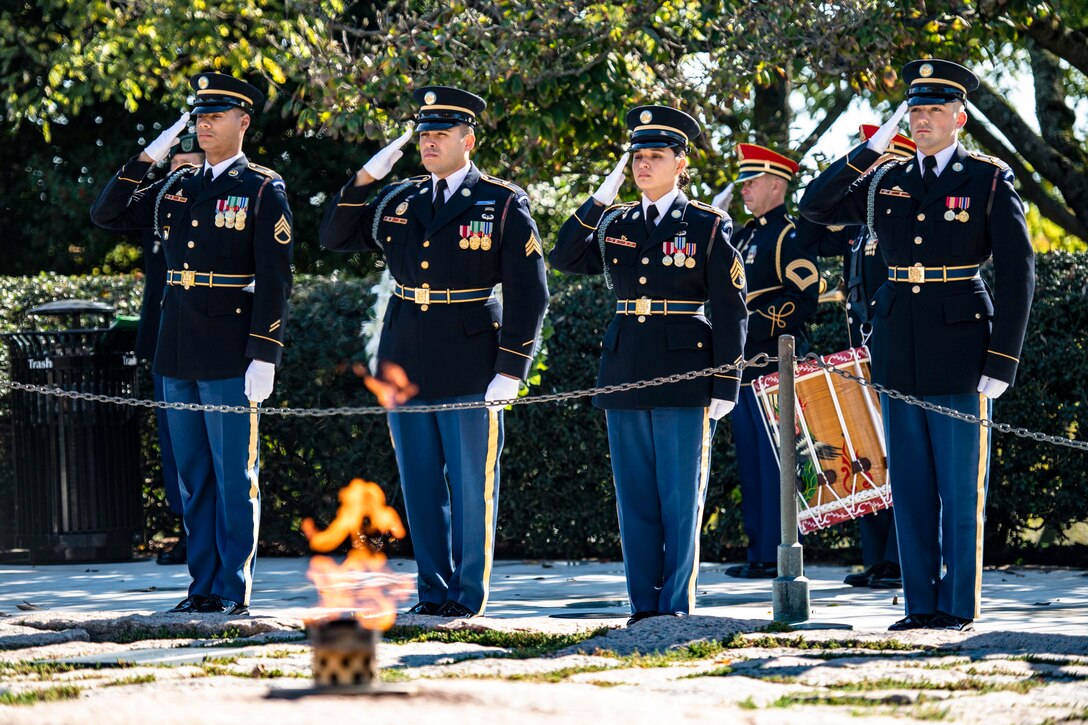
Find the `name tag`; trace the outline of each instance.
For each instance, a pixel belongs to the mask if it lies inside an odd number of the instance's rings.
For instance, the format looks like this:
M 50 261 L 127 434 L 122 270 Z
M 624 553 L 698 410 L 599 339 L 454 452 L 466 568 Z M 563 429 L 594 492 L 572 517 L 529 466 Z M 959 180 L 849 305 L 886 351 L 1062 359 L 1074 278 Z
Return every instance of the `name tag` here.
M 407 224 L 407 219 L 403 217 L 391 216 L 383 216 L 383 221 L 392 223 L 401 224 Z
M 883 189 L 878 190 L 880 195 L 884 195 L 902 198 L 910 198 L 910 194 L 904 190 L 898 189 Z
M 177 195 L 170 194 L 166 194 L 163 198 L 167 200 L 185 203 L 189 200 L 186 197 Z
M 618 238 L 605 236 L 605 242 L 607 243 L 614 244 L 625 247 L 635 247 L 637 246 L 636 242 L 626 239 L 626 237 Z

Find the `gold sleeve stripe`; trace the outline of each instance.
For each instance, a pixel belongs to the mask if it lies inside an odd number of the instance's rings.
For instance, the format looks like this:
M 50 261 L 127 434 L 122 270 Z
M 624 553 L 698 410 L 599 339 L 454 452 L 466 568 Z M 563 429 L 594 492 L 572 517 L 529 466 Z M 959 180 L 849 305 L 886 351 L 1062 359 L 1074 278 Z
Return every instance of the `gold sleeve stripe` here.
M 133 183 L 141 183 L 140 180 L 133 179 L 125 177 L 120 177 L 119 175 L 118 179 L 122 181 L 125 181 Z
M 336 206 L 341 207 L 358 207 L 365 206 L 365 203 L 347 203 L 341 202 Z
M 523 353 L 508 349 L 500 346 L 499 349 L 506 352 L 523 357 L 531 360 L 532 357 Z
M 591 226 L 582 221 L 575 213 L 573 217 L 584 227 L 590 230 L 594 231 L 598 228 L 595 226 Z
M 992 354 L 1012 360 L 1015 362 L 1019 363 L 1019 359 L 1015 357 L 989 349 L 988 352 Z
M 717 373 L 713 376 L 719 378 L 739 380 L 740 378 L 737 376 L 732 375 L 718 374 Z
M 865 173 L 863 170 L 859 169 L 851 164 L 848 160 L 847 162 L 847 166 L 848 166 L 856 171 L 860 174 L 864 174 Z
M 267 340 L 272 342 L 283 347 L 283 343 L 279 341 L 272 338 L 261 335 L 254 333 L 250 333 L 250 336 L 257 337 L 257 338 Z

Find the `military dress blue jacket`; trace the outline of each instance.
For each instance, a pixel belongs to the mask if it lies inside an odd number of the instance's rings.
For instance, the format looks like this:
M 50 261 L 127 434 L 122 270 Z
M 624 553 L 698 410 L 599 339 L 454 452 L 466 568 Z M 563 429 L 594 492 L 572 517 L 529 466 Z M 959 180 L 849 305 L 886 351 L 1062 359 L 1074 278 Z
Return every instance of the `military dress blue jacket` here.
M 159 375 L 188 380 L 228 379 L 244 375 L 251 359 L 280 364 L 292 281 L 292 218 L 282 179 L 274 171 L 248 162 L 243 155 L 220 174 L 206 189 L 200 167 L 184 166 L 155 183 L 139 188 L 142 180 L 153 164 L 133 157 L 107 184 L 91 207 L 92 222 L 104 228 L 117 230 L 158 228 L 169 273 L 162 299 L 162 317 L 153 368 Z M 243 222 L 226 224 L 223 220 L 229 210 L 233 218 L 243 211 Z
M 564 224 L 549 259 L 554 269 L 575 274 L 607 274 L 616 295 L 630 314 L 615 314 L 604 335 L 598 381 L 599 386 L 626 383 L 736 363 L 742 359 L 746 335 L 745 280 L 743 265 L 731 243 L 732 222 L 723 211 L 687 198 L 681 191 L 651 234 L 647 234 L 640 201 L 606 207 L 589 198 Z M 739 376 L 734 370 L 688 381 L 596 396 L 593 405 L 606 409 L 637 409 L 708 406 L 711 397 L 735 402 L 739 391 Z M 657 314 L 664 306 L 653 306 L 649 314 L 638 314 L 637 299 L 709 305 L 710 321 L 702 308 L 698 314 Z M 665 257 L 685 249 L 683 263 L 664 264 Z
M 371 250 L 383 252 L 391 275 L 403 291 L 390 299 L 383 322 L 378 358 L 399 365 L 419 389 L 417 399 L 432 400 L 483 393 L 497 372 L 524 379 L 530 370 L 548 298 L 540 235 L 530 213 L 528 195 L 519 187 L 484 174 L 472 163 L 463 181 L 436 216 L 433 212 L 431 176 L 427 175 L 382 185 L 353 186 L 354 175 L 329 203 L 320 229 L 321 246 L 339 252 Z M 491 292 L 502 282 L 502 304 Z M 455 298 L 469 300 L 450 304 L 445 301 L 450 290 Z
M 1034 255 L 1026 227 L 1023 205 L 1013 186 L 1013 174 L 1002 161 L 958 147 L 930 190 L 925 191 L 919 162 L 914 158 L 892 160 L 863 175 L 880 155 L 863 144 L 833 164 L 807 187 L 800 209 L 803 215 L 820 224 L 858 224 L 866 221 L 870 195 L 873 203 L 873 228 L 887 264 L 900 281 L 885 282 L 872 301 L 874 381 L 906 393 L 917 395 L 951 395 L 975 393 L 982 374 L 1011 384 L 1014 380 L 1034 289 Z M 993 256 L 996 295 L 973 270 Z M 942 281 L 950 276 L 964 279 Z

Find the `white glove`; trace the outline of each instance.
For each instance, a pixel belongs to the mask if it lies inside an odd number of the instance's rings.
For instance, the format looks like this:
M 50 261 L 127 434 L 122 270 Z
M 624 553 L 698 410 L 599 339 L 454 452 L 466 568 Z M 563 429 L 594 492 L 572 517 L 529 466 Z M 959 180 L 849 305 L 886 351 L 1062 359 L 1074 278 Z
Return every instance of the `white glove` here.
M 719 193 L 713 198 L 712 203 L 713 206 L 727 212 L 733 197 L 734 187 L 734 183 L 730 183 Z
M 710 404 L 708 413 L 710 418 L 715 421 L 719 420 L 730 412 L 735 406 L 734 402 L 721 399 L 713 398 Z
M 517 399 L 520 388 L 520 380 L 500 374 L 496 374 L 485 392 L 485 402 L 508 400 Z M 494 411 L 500 411 L 505 405 L 489 405 L 487 410 Z
M 244 392 L 248 400 L 255 403 L 260 403 L 269 397 L 273 389 L 275 373 L 275 365 L 271 363 L 254 359 L 250 364 L 245 374 Z
M 592 195 L 595 200 L 606 206 L 611 205 L 614 201 L 625 178 L 626 168 L 630 153 L 626 151 L 621 157 L 613 170 L 604 180 L 599 187 Z
M 981 377 L 977 388 L 978 392 L 991 399 L 996 399 L 1002 395 L 1009 387 L 1008 383 L 983 375 Z
M 393 166 L 404 154 L 400 149 L 413 137 L 414 129 L 410 127 L 406 132 L 378 152 L 363 165 L 363 169 L 376 180 L 380 180 L 389 174 Z
M 869 140 L 867 144 L 868 148 L 878 153 L 883 154 L 899 130 L 898 126 L 901 119 L 906 112 L 908 107 L 907 102 L 903 101 L 891 118 L 881 126 L 878 130 Z
M 181 115 L 178 121 L 165 130 L 144 149 L 144 152 L 156 163 L 160 161 L 166 157 L 171 149 L 177 142 L 177 138 L 188 122 L 191 114 L 187 111 Z

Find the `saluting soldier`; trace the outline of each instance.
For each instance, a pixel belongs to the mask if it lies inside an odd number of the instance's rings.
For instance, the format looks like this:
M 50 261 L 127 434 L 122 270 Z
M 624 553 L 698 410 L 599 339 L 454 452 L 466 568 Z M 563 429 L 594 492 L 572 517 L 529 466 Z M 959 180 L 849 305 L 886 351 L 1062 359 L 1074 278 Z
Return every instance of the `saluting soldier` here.
M 1014 188 L 1012 172 L 1001 160 L 966 150 L 957 139 L 966 119 L 966 95 L 978 87 L 978 79 L 969 69 L 944 60 L 915 60 L 904 66 L 902 76 L 909 85 L 906 101 L 869 141 L 834 163 L 809 186 L 802 202 L 802 214 L 821 224 L 867 224 L 878 239 L 888 266 L 887 281 L 872 300 L 874 382 L 959 412 L 989 419 L 994 400 L 1013 382 L 1024 337 L 1034 285 L 1034 258 L 1025 223 L 1023 205 Z M 881 395 L 907 613 L 889 629 L 970 629 L 980 610 L 985 493 L 988 479 L 990 429 Z M 886 149 L 908 107 L 911 139 L 918 145 L 915 157 L 890 161 L 863 175 Z M 996 290 L 993 296 L 979 275 L 979 265 L 993 256 Z
M 429 85 L 414 92 L 420 108 L 416 121 L 422 165 L 431 173 L 381 186 L 377 182 L 387 176 L 412 134 L 411 129 L 370 159 L 330 201 L 319 233 L 323 247 L 337 251 L 377 250 L 383 253 L 396 284 L 386 312 L 378 353 L 379 362 L 399 365 L 420 391 L 410 405 L 507 400 L 515 398 L 531 367 L 548 298 L 540 237 L 524 190 L 483 173 L 470 160 L 485 99 L 461 89 Z M 417 565 L 419 601 L 409 613 L 450 617 L 470 617 L 484 614 L 488 600 L 499 489 L 499 460 L 503 443 L 503 406 L 431 413 L 390 413 L 389 420 Z M 502 282 L 502 305 L 493 291 Z
M 174 410 L 167 412 L 172 448 L 179 475 L 184 523 L 188 535 L 189 595 L 171 611 L 248 615 L 258 537 L 259 517 L 257 406 L 270 395 L 281 356 L 292 276 L 292 219 L 282 179 L 273 171 L 249 162 L 240 148 L 252 117 L 265 98 L 257 87 L 228 75 L 208 72 L 192 77 L 197 140 L 206 157 L 202 166 L 182 166 L 161 181 L 142 188 L 139 184 L 151 166 L 165 156 L 190 117 L 187 112 L 111 178 L 90 210 L 94 223 L 112 229 L 154 229 L 162 241 L 168 267 L 154 371 L 163 376 L 164 399 L 171 402 L 252 407 L 250 415 Z
M 629 111 L 631 170 L 642 199 L 611 206 L 625 177 L 626 153 L 600 187 L 565 223 L 549 259 L 557 270 L 578 274 L 602 274 L 617 296 L 616 313 L 604 336 L 598 386 L 627 383 L 740 362 L 744 345 L 746 323 L 744 267 L 730 242 L 732 225 L 727 213 L 686 197 L 682 188 L 687 185 L 688 146 L 702 132 L 696 120 L 682 111 L 662 106 L 640 106 Z M 629 625 L 651 616 L 688 614 L 694 609 L 699 560 L 699 536 L 710 465 L 710 444 L 717 421 L 734 407 L 740 380 L 734 370 L 679 383 L 595 396 L 594 405 L 605 410 L 628 589 L 632 610 Z M 708 301 L 713 327 L 705 315 Z
M 877 290 L 887 279 L 887 267 L 875 236 L 863 225 L 829 228 L 828 233 L 809 236 L 809 242 L 815 245 L 818 256 L 843 256 L 846 298 L 845 308 L 849 346 L 856 347 L 867 345 L 872 332 L 870 307 Z M 892 509 L 887 508 L 859 518 L 858 522 L 865 570 L 845 577 L 844 582 L 852 586 L 879 589 L 898 588 L 902 586 L 897 540 Z M 877 164 L 887 161 L 886 157 L 913 158 L 917 148 L 912 140 L 901 134 L 896 134 Z M 877 132 L 877 125 L 863 124 L 860 129 L 862 139 L 867 140 Z
M 820 280 L 814 253 L 804 242 L 806 235 L 821 233 L 813 224 L 795 222 L 785 207 L 786 190 L 800 166 L 795 161 L 772 149 L 753 144 L 738 144 L 740 190 L 746 207 L 753 216 L 736 235 L 735 244 L 744 262 L 747 281 L 748 334 L 744 355 L 749 360 L 762 353 L 777 356 L 778 338 L 785 333 L 795 336 L 797 354 L 804 354 L 809 347 L 804 325 L 816 311 Z M 745 367 L 737 410 L 732 420 L 741 487 L 744 529 L 748 539 L 747 563 L 726 568 L 727 575 L 744 578 L 774 578 L 777 573 L 777 547 L 780 542 L 780 474 L 776 456 L 752 388 L 755 378 L 775 371 L 771 368 Z

